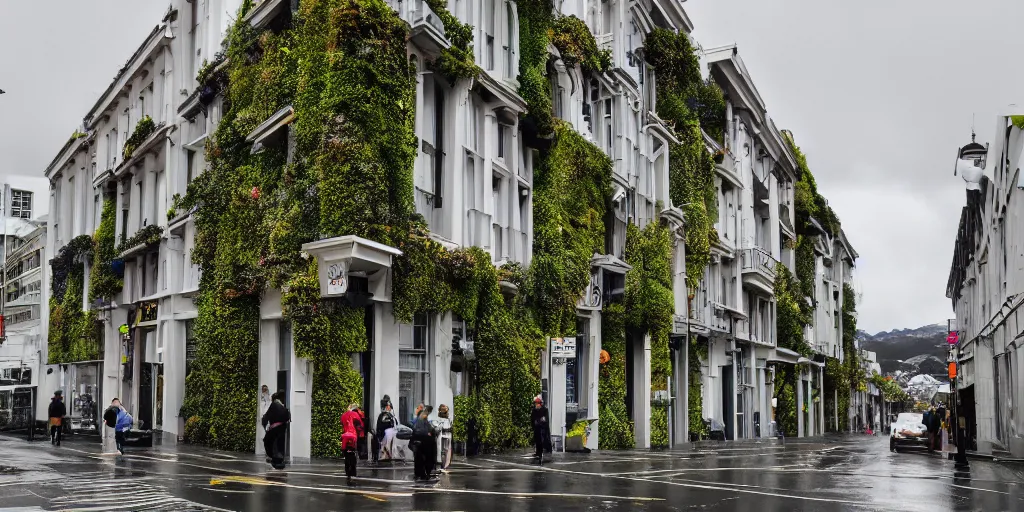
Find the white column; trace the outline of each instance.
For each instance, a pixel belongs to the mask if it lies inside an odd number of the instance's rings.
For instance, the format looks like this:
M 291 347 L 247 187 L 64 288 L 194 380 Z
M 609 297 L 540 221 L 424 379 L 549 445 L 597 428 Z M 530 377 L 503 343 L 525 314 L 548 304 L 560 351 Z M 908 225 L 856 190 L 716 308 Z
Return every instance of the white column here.
M 636 447 L 643 449 L 650 447 L 651 385 L 650 336 L 646 334 L 639 340 L 633 339 L 632 350 L 634 351 L 633 362 L 633 410 L 634 430 Z
M 807 420 L 805 428 L 807 437 L 811 437 L 815 435 L 815 408 L 813 400 L 813 371 L 810 366 L 808 369 L 806 385 L 807 389 L 806 394 L 808 406 Z
M 819 414 L 819 423 L 821 431 L 819 434 L 823 434 L 827 429 L 825 422 L 825 404 L 823 382 L 824 384 L 824 367 L 819 367 L 819 382 L 818 380 L 819 397 L 822 399 L 818 408 Z
M 738 422 L 739 416 L 738 414 L 739 406 L 737 398 L 741 393 L 738 384 L 738 367 L 742 356 L 740 352 L 732 352 L 731 375 L 727 377 L 732 379 L 732 383 L 731 390 L 732 396 L 730 401 L 732 405 L 732 410 L 724 413 L 732 415 L 732 426 L 733 440 L 739 438 L 740 427 Z M 732 347 L 735 351 L 734 341 Z M 736 323 L 734 322 L 734 329 Z
M 593 311 L 590 318 L 590 349 L 587 362 L 589 375 L 587 382 L 588 389 L 581 391 L 586 393 L 586 401 L 588 409 L 588 415 L 589 419 L 599 418 L 599 397 L 598 384 L 600 376 L 600 366 L 599 359 L 602 348 L 601 325 L 601 311 Z M 591 423 L 591 431 L 586 443 L 586 447 L 593 450 L 599 447 L 599 435 L 600 421 Z
M 396 414 L 398 414 L 399 392 L 398 382 L 399 354 L 398 344 L 399 336 L 399 324 L 395 323 L 391 303 L 376 302 L 373 309 L 374 319 L 373 346 L 371 380 L 371 389 L 374 399 L 371 405 L 378 404 L 384 395 L 388 395 L 394 404 Z M 399 421 L 409 421 L 409 413 L 402 410 Z M 452 415 L 460 414 L 452 408 Z
M 549 365 L 548 404 L 546 404 L 549 412 L 550 430 L 549 435 L 553 437 L 563 435 L 563 428 L 565 425 L 566 413 L 566 404 L 565 400 L 566 388 L 566 367 L 564 362 L 556 364 L 552 361 Z M 550 349 L 547 356 L 550 358 Z
M 797 424 L 797 437 L 804 437 L 804 425 L 803 404 L 804 384 L 802 367 L 796 365 L 797 379 L 797 402 L 796 406 Z

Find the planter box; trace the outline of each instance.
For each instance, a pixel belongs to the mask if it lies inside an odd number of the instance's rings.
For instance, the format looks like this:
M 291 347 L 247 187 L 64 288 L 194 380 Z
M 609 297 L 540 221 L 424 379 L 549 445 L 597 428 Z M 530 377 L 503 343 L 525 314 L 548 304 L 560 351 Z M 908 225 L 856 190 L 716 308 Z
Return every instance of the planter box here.
M 577 436 L 575 437 L 567 437 L 565 444 L 565 451 L 570 452 L 576 452 L 589 453 L 592 451 L 584 446 L 584 438 L 581 436 Z

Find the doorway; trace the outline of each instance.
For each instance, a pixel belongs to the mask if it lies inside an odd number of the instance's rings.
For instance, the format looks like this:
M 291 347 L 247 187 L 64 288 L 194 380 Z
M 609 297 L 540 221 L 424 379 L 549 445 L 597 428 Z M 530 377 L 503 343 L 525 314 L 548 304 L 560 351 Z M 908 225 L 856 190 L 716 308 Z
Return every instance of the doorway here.
M 278 356 L 277 387 L 275 392 L 282 394 L 281 399 L 283 404 L 287 407 L 289 407 L 288 399 L 291 389 L 290 383 L 291 379 L 292 349 L 292 331 L 290 321 L 281 321 L 280 328 L 278 348 Z M 290 454 L 290 430 L 286 430 L 283 455 L 287 458 Z
M 734 440 L 734 398 L 733 373 L 733 365 L 721 366 L 722 398 L 722 403 L 723 421 L 726 440 Z

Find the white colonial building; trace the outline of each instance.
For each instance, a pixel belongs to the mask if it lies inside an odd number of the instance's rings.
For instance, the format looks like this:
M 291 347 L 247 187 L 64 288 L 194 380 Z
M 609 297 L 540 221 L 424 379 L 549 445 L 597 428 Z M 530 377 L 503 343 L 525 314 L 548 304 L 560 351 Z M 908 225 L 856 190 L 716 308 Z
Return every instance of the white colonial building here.
M 1024 419 L 1019 405 L 1024 397 L 1024 375 L 1021 337 L 1024 332 L 1024 274 L 1021 270 L 1024 260 L 1021 254 L 1021 219 L 1024 214 L 1024 186 L 1019 171 L 1024 143 L 1020 120 L 1024 110 L 1010 107 L 996 118 L 993 142 L 984 146 L 974 141 L 960 149 L 957 169 L 967 184 L 966 204 L 962 210 L 947 288 L 947 297 L 952 300 L 956 321 L 951 327 L 959 336 L 959 373 L 955 381 L 960 407 L 958 415 L 965 418 L 969 447 L 988 453 L 1007 451 L 1018 457 L 1024 456 Z

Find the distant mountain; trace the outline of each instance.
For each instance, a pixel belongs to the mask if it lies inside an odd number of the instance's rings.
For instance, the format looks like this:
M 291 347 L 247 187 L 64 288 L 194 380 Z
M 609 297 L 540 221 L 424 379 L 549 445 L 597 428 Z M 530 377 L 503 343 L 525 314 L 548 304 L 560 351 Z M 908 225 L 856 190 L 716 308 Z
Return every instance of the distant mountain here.
M 891 331 L 885 331 L 872 335 L 864 331 L 858 331 L 856 336 L 862 349 L 875 352 L 884 374 L 898 370 L 927 374 L 940 377 L 947 373 L 948 346 L 946 342 L 947 325 L 942 323 L 923 326 L 915 329 L 895 329 Z

